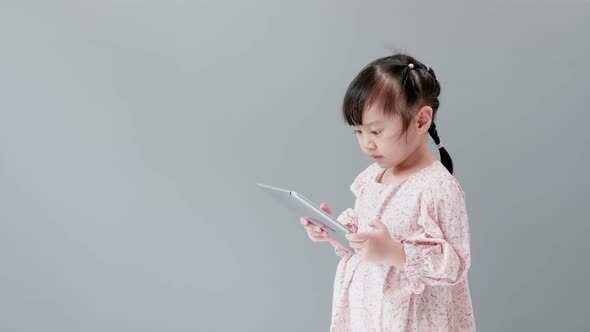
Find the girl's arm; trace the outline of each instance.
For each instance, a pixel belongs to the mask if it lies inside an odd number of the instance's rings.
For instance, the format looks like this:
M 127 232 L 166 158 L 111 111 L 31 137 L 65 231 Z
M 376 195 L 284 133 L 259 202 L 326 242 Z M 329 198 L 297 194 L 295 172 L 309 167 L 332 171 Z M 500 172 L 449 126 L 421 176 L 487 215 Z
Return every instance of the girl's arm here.
M 414 293 L 421 293 L 426 285 L 436 286 L 441 285 L 455 285 L 465 280 L 471 263 L 470 252 L 470 235 L 464 195 L 458 183 L 451 182 L 433 195 L 421 202 L 421 209 L 417 224 L 417 232 L 400 243 L 394 243 L 392 247 L 391 264 L 401 268 L 409 279 L 411 287 Z

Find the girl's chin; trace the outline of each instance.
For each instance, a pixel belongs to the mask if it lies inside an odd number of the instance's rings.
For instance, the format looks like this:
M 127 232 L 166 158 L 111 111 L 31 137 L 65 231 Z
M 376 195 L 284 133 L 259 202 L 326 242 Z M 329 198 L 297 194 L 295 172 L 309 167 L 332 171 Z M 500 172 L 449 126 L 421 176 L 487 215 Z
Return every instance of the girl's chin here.
M 386 160 L 383 159 L 385 158 L 379 158 L 377 159 L 373 159 L 375 163 L 376 163 L 380 166 L 384 168 L 388 168 L 386 166 L 390 165 L 389 164 Z

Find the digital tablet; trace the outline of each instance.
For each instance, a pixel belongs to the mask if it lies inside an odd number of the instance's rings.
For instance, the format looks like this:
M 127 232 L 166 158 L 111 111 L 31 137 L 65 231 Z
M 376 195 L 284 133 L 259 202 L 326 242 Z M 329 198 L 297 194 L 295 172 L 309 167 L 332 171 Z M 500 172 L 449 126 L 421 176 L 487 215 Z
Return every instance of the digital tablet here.
M 345 247 L 350 249 L 349 242 L 344 235 L 352 232 L 349 229 L 319 207 L 306 198 L 300 193 L 290 190 L 259 183 L 256 184 L 273 199 L 293 212 L 295 217 L 304 217 L 312 223 L 317 226 L 328 232 L 331 238 L 335 240 Z

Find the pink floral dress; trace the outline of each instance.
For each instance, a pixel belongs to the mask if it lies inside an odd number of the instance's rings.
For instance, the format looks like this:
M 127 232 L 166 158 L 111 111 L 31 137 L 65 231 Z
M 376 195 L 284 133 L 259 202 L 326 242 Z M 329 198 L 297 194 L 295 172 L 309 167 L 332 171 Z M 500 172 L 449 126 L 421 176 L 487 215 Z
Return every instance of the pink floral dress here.
M 357 176 L 350 188 L 356 198 L 354 209 L 347 209 L 338 216 L 340 223 L 356 223 L 359 232 L 370 231 L 369 222 L 378 218 L 387 226 L 392 237 L 403 243 L 406 255 L 406 264 L 403 270 L 384 264 L 362 261 L 357 254 L 337 249 L 335 253 L 341 257 L 336 270 L 332 308 L 331 331 L 343 332 L 398 331 L 475 331 L 474 315 L 467 277 L 470 266 L 470 236 L 464 193 L 455 177 L 449 173 L 441 162 L 437 161 L 415 173 L 400 183 L 392 185 L 379 183 L 379 179 L 384 170 L 376 164 L 371 165 Z

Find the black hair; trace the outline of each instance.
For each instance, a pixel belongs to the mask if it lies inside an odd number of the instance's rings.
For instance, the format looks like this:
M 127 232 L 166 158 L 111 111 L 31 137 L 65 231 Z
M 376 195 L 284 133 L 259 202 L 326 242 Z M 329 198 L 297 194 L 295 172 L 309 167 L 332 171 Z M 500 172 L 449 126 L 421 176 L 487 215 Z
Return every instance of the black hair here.
M 350 83 L 343 100 L 343 116 L 347 124 L 351 126 L 362 125 L 362 115 L 365 109 L 371 106 L 378 107 L 387 115 L 401 115 L 403 126 L 402 135 L 406 132 L 415 112 L 415 106 L 430 106 L 433 110 L 432 123 L 428 131 L 436 144 L 441 144 L 435 124 L 435 118 L 440 104 L 438 98 L 441 89 L 433 69 L 418 61 L 414 57 L 404 54 L 396 54 L 375 60 L 366 66 Z M 441 163 L 453 174 L 453 165 L 452 160 L 446 149 L 442 145 L 439 149 Z

